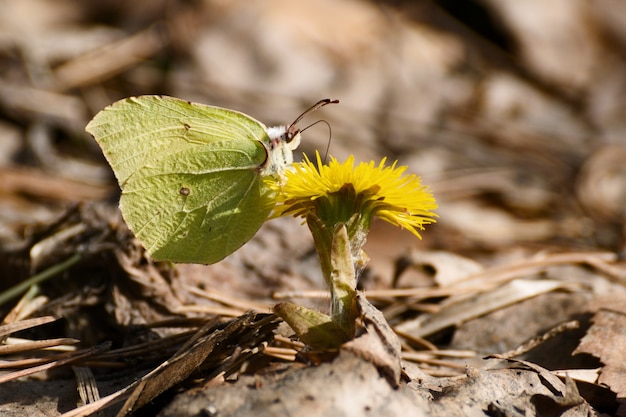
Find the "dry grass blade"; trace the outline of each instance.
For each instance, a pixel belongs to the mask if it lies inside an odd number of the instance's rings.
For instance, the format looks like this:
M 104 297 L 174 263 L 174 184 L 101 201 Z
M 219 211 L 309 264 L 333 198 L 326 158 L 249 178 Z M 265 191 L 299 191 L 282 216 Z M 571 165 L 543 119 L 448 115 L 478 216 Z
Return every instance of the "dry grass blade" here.
M 23 330 L 38 326 L 56 321 L 58 319 L 54 317 L 50 316 L 44 316 L 35 318 L 24 320 L 14 323 L 6 324 L 0 326 L 0 338 L 4 337 L 10 334 Z
M 402 352 L 402 356 L 407 359 L 414 360 L 420 360 L 421 358 L 428 359 L 439 357 L 458 358 L 472 358 L 477 356 L 477 352 L 466 350 L 433 350 L 431 351 L 422 351 Z
M 279 334 L 274 335 L 274 340 L 284 346 L 286 346 L 295 350 L 300 350 L 306 346 L 303 342 L 295 340 L 291 340 L 290 338 L 283 336 Z
M 387 299 L 391 297 L 398 298 L 409 298 L 413 300 L 416 300 L 428 298 L 443 297 L 466 294 L 474 292 L 484 291 L 493 287 L 493 284 L 487 283 L 479 283 L 469 286 L 462 285 L 442 288 L 412 288 L 390 289 L 371 290 L 366 292 L 367 297 L 370 299 Z
M 172 310 L 174 312 L 180 314 L 197 313 L 234 318 L 241 315 L 246 311 L 240 309 L 224 307 L 204 305 L 185 305 Z
M 110 348 L 110 343 L 107 342 L 97 346 L 79 351 L 65 358 L 45 364 L 32 367 L 19 371 L 14 372 L 1 376 L 0 377 L 0 384 L 13 380 L 57 367 L 63 366 L 72 363 L 88 358 Z
M 98 390 L 94 375 L 90 368 L 81 366 L 73 366 L 72 369 L 76 377 L 78 393 L 83 403 L 86 404 L 92 403 L 100 399 L 100 394 Z
M 129 391 L 135 387 L 135 383 L 98 400 L 84 405 L 61 415 L 60 417 L 83 417 L 92 415 L 110 406 L 114 405 L 127 398 Z
M 467 366 L 465 360 L 477 357 L 477 352 L 465 350 L 461 351 L 457 350 L 442 350 L 434 349 L 427 351 L 402 351 L 402 358 L 404 361 L 418 363 L 421 370 L 432 376 L 440 376 L 449 375 L 447 376 L 459 375 Z M 465 361 L 454 361 L 454 359 L 462 359 Z
M 458 282 L 459 284 L 472 283 L 483 283 L 487 282 L 500 283 L 512 280 L 516 278 L 533 274 L 540 272 L 551 266 L 570 264 L 587 264 L 593 266 L 603 263 L 614 262 L 617 260 L 617 254 L 608 252 L 597 252 L 593 253 L 585 252 L 574 252 L 570 253 L 552 254 L 539 257 L 536 259 L 525 260 L 521 262 L 498 267 L 491 268 L 473 275 L 469 276 Z
M 5 355 L 18 353 L 22 353 L 30 351 L 59 346 L 76 344 L 80 342 L 79 340 L 70 338 L 58 338 L 54 339 L 51 339 L 35 341 L 20 341 L 19 343 L 11 344 L 7 344 L 0 346 L 0 355 Z
M 275 299 L 283 299 L 306 298 L 310 298 L 329 299 L 331 294 L 327 291 L 311 290 L 308 291 L 302 290 L 299 291 L 278 291 L 273 293 L 272 297 Z
M 291 348 L 286 348 L 269 346 L 264 348 L 263 353 L 268 356 L 279 359 L 289 361 L 294 361 L 298 352 L 299 351 Z
M 402 355 L 403 359 L 420 363 L 422 365 L 433 365 L 439 367 L 449 368 L 457 371 L 459 370 L 463 370 L 467 367 L 465 364 L 449 360 L 439 359 L 418 354 L 419 353 L 408 353 Z
M 141 357 L 145 360 L 149 357 L 153 357 L 155 356 L 162 357 L 164 352 L 166 352 L 171 349 L 188 340 L 189 337 L 197 333 L 197 331 L 188 331 L 159 339 L 136 344 L 122 348 L 105 352 L 93 359 L 100 361 L 104 361 L 111 360 L 118 361 L 125 358 L 136 358 Z
M 450 326 L 459 324 L 474 318 L 526 299 L 561 288 L 567 288 L 567 284 L 561 281 L 515 280 L 494 290 L 447 304 L 439 313 L 422 315 L 416 319 L 402 323 L 396 326 L 399 332 L 419 337 L 427 336 Z
M 7 361 L 0 361 L 0 369 L 23 369 L 32 367 L 47 363 L 48 363 L 71 357 L 76 354 L 76 350 L 71 352 L 66 352 L 58 354 L 51 355 L 43 357 L 23 359 L 19 359 Z
M 32 314 L 48 301 L 47 297 L 43 296 L 37 296 L 39 291 L 39 287 L 35 285 L 30 285 L 25 291 L 20 299 L 4 318 L 2 322 L 4 324 L 16 323 L 23 320 Z M 6 291 L 2 293 L 6 295 Z
M 243 312 L 248 311 L 256 311 L 262 313 L 266 313 L 272 311 L 272 306 L 268 304 L 258 303 L 238 297 L 233 297 L 219 292 L 206 289 L 200 289 L 196 287 L 186 286 L 186 289 L 191 293 L 210 300 L 218 302 L 228 307 L 232 307 L 235 309 L 239 309 Z

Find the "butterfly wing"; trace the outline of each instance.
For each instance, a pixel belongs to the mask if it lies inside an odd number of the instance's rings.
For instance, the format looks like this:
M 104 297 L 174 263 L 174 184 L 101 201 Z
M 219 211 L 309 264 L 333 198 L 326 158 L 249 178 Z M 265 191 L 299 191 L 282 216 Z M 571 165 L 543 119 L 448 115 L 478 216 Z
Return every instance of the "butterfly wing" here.
M 88 124 L 87 129 L 100 145 L 122 188 L 120 207 L 127 224 L 155 259 L 197 263 L 214 263 L 236 250 L 253 236 L 271 211 L 271 203 L 260 182 L 259 167 L 267 160 L 267 150 L 261 142 L 269 140 L 263 124 L 239 112 L 160 96 L 142 96 L 122 100 L 104 109 Z
M 96 115 L 87 125 L 86 130 L 93 135 L 101 147 L 122 188 L 131 175 L 154 160 L 165 159 L 182 148 L 189 148 L 221 141 L 269 141 L 266 132 L 267 128 L 261 123 L 242 113 L 227 109 L 199 104 L 165 96 L 142 96 L 123 99 L 107 107 Z M 258 143 L 260 151 L 262 145 Z

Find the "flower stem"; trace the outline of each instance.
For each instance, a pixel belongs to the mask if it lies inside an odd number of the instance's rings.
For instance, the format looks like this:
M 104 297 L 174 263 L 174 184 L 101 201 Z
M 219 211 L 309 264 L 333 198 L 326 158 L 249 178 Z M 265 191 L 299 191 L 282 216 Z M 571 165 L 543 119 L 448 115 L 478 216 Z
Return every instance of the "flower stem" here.
M 338 324 L 347 334 L 353 337 L 355 328 L 355 320 L 358 314 L 356 303 L 356 290 L 357 282 L 349 238 L 346 226 L 340 223 L 333 232 L 332 247 L 330 257 L 331 270 L 330 275 L 331 309 L 331 314 L 332 320 Z
M 355 303 L 357 282 L 351 243 L 346 225 L 342 223 L 337 224 L 332 231 L 316 216 L 310 214 L 307 218 L 307 223 L 312 233 L 320 261 L 322 272 L 331 294 L 331 319 L 339 325 L 350 338 L 354 336 L 355 320 L 358 314 Z

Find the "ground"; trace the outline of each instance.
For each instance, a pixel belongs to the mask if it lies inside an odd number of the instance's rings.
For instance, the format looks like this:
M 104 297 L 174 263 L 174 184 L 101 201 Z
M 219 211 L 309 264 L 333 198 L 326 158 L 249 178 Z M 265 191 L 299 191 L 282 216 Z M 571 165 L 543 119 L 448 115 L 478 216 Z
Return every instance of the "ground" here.
M 623 261 L 626 207 L 626 6 L 616 0 L 586 1 L 330 1 L 102 1 L 0 0 L 0 260 L 1 282 L 0 409 L 2 415 L 76 416 L 100 411 L 107 415 L 398 415 L 439 416 L 626 415 L 624 376 L 626 267 Z M 374 222 L 365 250 L 371 259 L 358 285 L 373 307 L 363 301 L 362 336 L 337 351 L 311 351 L 272 313 L 272 306 L 287 299 L 326 312 L 329 304 L 311 236 L 301 220 L 286 217 L 268 221 L 242 249 L 215 265 L 184 265 L 153 262 L 127 228 L 116 206 L 120 189 L 96 142 L 83 129 L 96 113 L 119 98 L 157 93 L 242 111 L 270 126 L 290 124 L 303 110 L 323 97 L 341 100 L 307 118 L 296 158 L 319 150 L 343 161 L 351 154 L 358 161 L 396 160 L 430 187 L 439 205 L 437 222 L 422 232 L 423 240 L 383 222 Z M 400 358 L 385 350 L 388 341 L 401 345 Z

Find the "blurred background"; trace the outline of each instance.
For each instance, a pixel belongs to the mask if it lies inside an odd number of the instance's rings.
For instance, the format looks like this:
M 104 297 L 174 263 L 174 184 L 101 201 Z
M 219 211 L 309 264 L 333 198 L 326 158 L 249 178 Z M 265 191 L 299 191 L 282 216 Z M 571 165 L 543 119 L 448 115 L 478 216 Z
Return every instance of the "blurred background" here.
M 359 161 L 397 160 L 430 187 L 439 204 L 437 224 L 427 226 L 422 239 L 381 222 L 375 223 L 365 248 L 372 259 L 360 282 L 394 328 L 404 334 L 404 353 L 447 346 L 468 353 L 450 366 L 439 360 L 421 367 L 436 375 L 463 374 L 468 364 L 484 367 L 483 354 L 507 351 L 580 313 L 610 307 L 623 312 L 625 275 L 623 265 L 626 207 L 626 3 L 622 0 L 298 0 L 134 0 L 0 0 L 0 287 L 2 291 L 49 267 L 58 273 L 16 306 L 17 293 L 0 301 L 0 314 L 8 324 L 36 314 L 63 318 L 22 335 L 33 339 L 71 337 L 86 348 L 111 340 L 115 349 L 180 336 L 152 324 L 180 320 L 240 317 L 245 311 L 270 312 L 279 292 L 325 289 L 312 240 L 301 219 L 281 218 L 266 223 L 254 239 L 223 261 L 211 266 L 152 264 L 126 229 L 117 209 L 119 188 L 95 141 L 83 129 L 94 114 L 120 98 L 145 94 L 163 94 L 242 111 L 270 126 L 289 124 L 305 109 L 323 97 L 342 101 L 308 116 L 302 126 L 323 120 L 305 131 L 295 158 L 327 151 L 342 161 L 351 154 Z M 75 408 L 76 385 L 56 383 L 38 390 L 19 382 L 1 391 L 0 404 L 36 405 L 51 397 L 50 414 Z M 616 392 L 623 388 L 622 324 L 597 337 L 599 349 L 582 350 L 616 353 L 603 362 L 616 364 Z M 139 351 L 118 375 L 136 382 L 133 365 L 156 366 L 179 348 L 173 344 L 157 356 Z M 547 349 L 551 359 L 568 361 L 582 336 L 584 330 L 568 345 L 559 340 Z M 327 311 L 328 301 L 322 297 L 295 301 Z M 412 297 L 389 295 L 391 286 L 416 291 Z M 469 315 L 454 306 L 475 301 L 475 307 Z M 111 392 L 125 385 L 112 378 Z M 70 402 L 59 405 L 50 392 Z M 557 369 L 575 369 L 580 365 L 568 363 Z M 600 296 L 614 296 L 610 304 Z M 594 258 L 589 252 L 606 251 Z
M 326 120 L 332 129 L 320 123 L 305 132 L 301 150 L 311 156 L 316 148 L 342 159 L 353 153 L 358 160 L 397 159 L 430 186 L 439 203 L 439 221 L 425 232 L 421 242 L 408 233 L 377 224 L 367 244 L 375 275 L 389 281 L 397 258 L 412 248 L 447 250 L 487 260 L 546 249 L 606 249 L 622 253 L 626 192 L 626 3 L 616 0 L 498 0 L 447 1 L 285 0 L 162 0 L 144 1 L 100 0 L 0 0 L 0 243 L 5 253 L 24 244 L 37 224 L 52 223 L 76 203 L 104 201 L 114 205 L 118 188 L 95 142 L 83 131 L 93 114 L 119 98 L 143 94 L 163 94 L 240 110 L 270 125 L 290 123 L 304 109 L 323 97 L 342 101 L 312 115 L 307 121 Z M 290 234 L 291 250 L 311 251 L 310 241 Z

